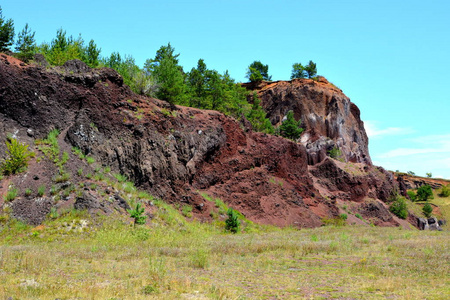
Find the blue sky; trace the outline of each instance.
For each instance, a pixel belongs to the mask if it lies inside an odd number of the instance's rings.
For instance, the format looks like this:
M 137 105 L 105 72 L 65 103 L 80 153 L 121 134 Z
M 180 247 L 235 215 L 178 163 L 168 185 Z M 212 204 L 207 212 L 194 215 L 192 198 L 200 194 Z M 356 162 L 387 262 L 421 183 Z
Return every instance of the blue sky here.
M 450 66 L 450 0 L 425 1 L 409 0 L 346 1 L 326 0 L 267 1 L 263 0 L 155 1 L 106 1 L 2 0 L 3 16 L 15 20 L 16 33 L 28 23 L 35 32 L 37 42 L 50 41 L 55 37 L 57 29 L 62 28 L 75 37 L 80 33 L 86 41 L 93 39 L 102 49 L 102 55 L 106 56 L 114 51 L 132 55 L 141 67 L 147 58 L 152 58 L 159 47 L 170 42 L 180 54 L 180 62 L 187 71 L 195 66 L 199 58 L 203 58 L 208 67 L 222 72 L 226 70 L 238 81 L 245 81 L 246 67 L 256 59 L 269 65 L 269 73 L 274 80 L 289 79 L 293 62 L 307 63 L 310 59 L 317 63 L 318 72 L 343 90 L 359 108 L 369 136 L 369 150 L 374 163 L 391 170 L 412 171 L 421 176 L 430 171 L 436 177 L 450 178 L 450 95 L 448 91 Z

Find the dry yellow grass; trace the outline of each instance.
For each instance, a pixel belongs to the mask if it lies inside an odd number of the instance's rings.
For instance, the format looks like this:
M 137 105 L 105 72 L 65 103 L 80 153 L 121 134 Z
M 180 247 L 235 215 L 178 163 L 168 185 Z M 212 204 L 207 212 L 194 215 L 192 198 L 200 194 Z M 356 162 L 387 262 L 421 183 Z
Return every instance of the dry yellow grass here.
M 263 230 L 257 233 L 232 235 L 210 225 L 194 223 L 180 223 L 176 226 L 133 227 L 121 221 L 102 220 L 101 228 L 91 222 L 88 230 L 80 233 L 60 234 L 57 223 L 49 223 L 37 233 L 34 229 L 17 226 L 2 229 L 0 252 L 0 299 L 117 299 L 387 299 L 450 299 L 449 264 L 449 233 L 409 231 L 396 228 L 382 228 L 349 226 L 343 227 L 326 227 L 304 230 L 282 229 Z M 13 233 L 15 238 L 7 238 Z

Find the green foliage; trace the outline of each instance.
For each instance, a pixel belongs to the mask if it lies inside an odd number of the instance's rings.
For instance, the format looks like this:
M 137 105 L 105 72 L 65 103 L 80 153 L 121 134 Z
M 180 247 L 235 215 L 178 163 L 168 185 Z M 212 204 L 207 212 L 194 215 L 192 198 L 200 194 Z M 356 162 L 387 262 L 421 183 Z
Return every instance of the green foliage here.
M 36 143 L 39 147 L 38 147 L 47 157 L 55 162 L 55 163 L 59 161 L 59 153 L 60 151 L 58 141 L 59 130 L 57 129 L 53 129 L 55 130 L 50 131 L 46 139 L 41 140 L 37 140 Z
M 332 159 L 336 159 L 339 158 L 342 154 L 341 150 L 337 147 L 335 146 L 330 150 L 328 152 L 329 157 L 334 158 Z
M 293 111 L 292 110 L 287 113 L 286 120 L 281 124 L 280 128 L 280 132 L 281 136 L 294 140 L 298 139 L 303 131 L 303 128 L 301 128 L 301 120 L 297 121 L 295 120 Z
M 128 179 L 126 175 L 123 175 L 119 173 L 115 173 L 114 175 L 113 173 L 113 178 L 114 176 L 117 180 L 117 181 L 121 183 L 127 181 Z
M 145 62 L 144 69 L 147 75 L 152 75 L 159 84 L 159 88 L 155 95 L 160 99 L 165 100 L 172 104 L 184 104 L 186 101 L 186 95 L 187 87 L 185 83 L 185 76 L 182 68 L 178 62 L 178 58 L 179 54 L 174 54 L 175 49 L 168 42 L 168 46 L 161 46 L 157 52 L 154 59 L 149 59 Z
M 129 212 L 131 217 L 134 218 L 134 224 L 136 225 L 140 225 L 145 224 L 146 216 L 143 216 L 144 210 L 145 212 L 144 207 L 142 207 L 140 203 L 137 203 L 135 209 L 130 210 L 127 212 Z
M 46 188 L 45 185 L 41 185 L 38 187 L 38 191 L 37 193 L 39 197 L 42 197 L 45 193 Z
M 413 176 L 415 176 L 415 172 L 411 171 L 407 171 L 407 174 Z
M 402 219 L 406 219 L 408 215 L 407 205 L 405 199 L 401 197 L 397 196 L 396 196 L 390 206 L 389 210 L 394 214 L 400 218 Z
M 264 65 L 259 61 L 255 61 L 249 65 L 246 76 L 251 82 L 257 82 L 263 80 L 271 81 L 271 76 L 268 75 L 268 65 Z
M 238 213 L 237 215 L 236 211 L 231 208 L 229 208 L 227 212 L 228 217 L 225 222 L 225 229 L 233 233 L 237 233 L 239 230 L 240 226 L 240 222 L 238 218 Z
M 343 213 L 342 215 L 341 213 L 339 217 L 343 220 L 347 220 L 348 216 L 347 214 Z
M 407 193 L 411 201 L 413 201 L 413 202 L 417 200 L 416 193 L 414 191 L 410 190 L 411 191 L 407 191 Z
M 30 196 L 32 194 L 32 190 L 29 188 L 28 187 L 25 191 L 25 196 Z
M 417 194 L 416 194 L 418 202 L 419 201 L 427 201 L 427 200 L 432 198 L 433 196 L 433 194 L 431 186 L 427 185 L 421 185 L 417 190 Z
M 423 210 L 423 213 L 427 218 L 430 217 L 433 210 L 432 206 L 428 203 L 426 203 L 423 207 L 422 212 Z
M 432 174 L 433 173 L 430 172 L 426 173 L 426 176 L 429 178 L 433 177 L 432 176 Z
M 363 219 L 361 215 L 358 213 L 356 213 L 355 216 L 360 219 Z
M 191 205 L 183 205 L 182 209 L 182 213 L 185 217 L 190 218 L 192 217 L 192 211 L 193 209 Z
M 34 153 L 28 150 L 28 145 L 21 143 L 15 138 L 11 138 L 9 142 L 6 140 L 7 154 L 7 158 L 1 163 L 0 168 L 1 172 L 5 175 L 9 175 L 19 173 L 24 171 L 28 165 L 29 159 L 34 156 Z
M 443 186 L 439 194 L 440 197 L 449 197 L 450 195 L 450 188 L 447 186 Z
M 16 42 L 16 46 L 15 48 L 17 52 L 17 57 L 23 61 L 27 62 L 32 59 L 35 52 L 36 45 L 34 37 L 36 32 L 32 32 L 27 23 L 24 28 L 18 35 L 18 39 Z
M 92 164 L 96 161 L 95 160 L 94 158 L 90 156 L 86 156 L 86 161 L 88 164 Z
M 132 56 L 126 54 L 123 58 L 118 52 L 113 52 L 109 57 L 102 60 L 103 65 L 107 67 L 112 68 L 118 72 L 122 77 L 126 85 L 130 86 L 133 90 L 136 85 L 137 78 L 143 71 L 136 65 L 135 60 Z M 136 89 L 135 92 L 139 92 Z
M 294 63 L 292 67 L 291 79 L 301 78 L 305 78 L 306 77 L 306 73 L 305 68 L 301 63 Z
M 86 46 L 83 39 L 80 34 L 76 39 L 71 36 L 67 36 L 66 31 L 61 28 L 57 30 L 56 37 L 52 40 L 50 44 L 46 43 L 43 43 L 36 47 L 36 52 L 43 54 L 48 62 L 52 65 L 60 66 L 69 60 L 78 59 L 84 62 L 89 66 L 94 68 L 99 66 L 101 49 L 97 47 L 94 41 L 91 39 L 88 45 Z
M 91 39 L 87 47 L 84 49 L 85 53 L 85 63 L 92 68 L 94 68 L 98 66 L 100 61 L 99 61 L 101 49 L 97 47 L 97 46 L 94 41 L 94 40 Z
M 309 79 L 314 78 L 317 74 L 317 69 L 316 64 L 312 61 L 310 60 L 308 64 L 308 65 L 305 66 L 304 69 Z
M 9 202 L 15 199 L 17 196 L 19 192 L 17 188 L 15 187 L 10 187 L 7 192 L 4 199 L 5 199 L 6 202 Z
M 262 132 L 270 134 L 274 134 L 274 129 L 269 119 L 266 117 L 267 115 L 263 108 L 262 108 L 260 104 L 261 102 L 256 93 L 253 94 L 253 103 L 252 108 L 246 116 L 246 117 L 251 124 L 254 131 Z
M 0 52 L 4 52 L 8 50 L 13 43 L 15 31 L 14 33 L 14 23 L 12 19 L 10 19 L 6 20 L 3 16 L 2 9 L 0 6 Z

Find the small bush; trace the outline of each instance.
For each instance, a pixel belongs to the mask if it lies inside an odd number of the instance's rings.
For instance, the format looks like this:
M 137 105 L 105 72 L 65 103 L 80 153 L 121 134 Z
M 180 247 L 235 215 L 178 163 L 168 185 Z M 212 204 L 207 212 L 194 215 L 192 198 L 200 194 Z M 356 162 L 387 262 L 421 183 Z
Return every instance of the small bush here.
M 427 201 L 428 199 L 432 199 L 433 195 L 432 189 L 431 186 L 427 185 L 423 185 L 418 188 L 416 196 L 418 201 Z
M 423 207 L 422 212 L 423 210 L 423 213 L 427 218 L 430 217 L 433 210 L 432 206 L 428 203 L 426 203 Z
M 354 215 L 356 216 L 356 217 L 362 220 L 363 219 L 361 215 L 358 213 Z
M 240 222 L 238 219 L 238 214 L 231 208 L 229 208 L 227 212 L 228 217 L 225 222 L 226 226 L 225 227 L 226 230 L 231 232 L 233 233 L 237 233 L 239 230 L 240 226 Z
M 406 219 L 408 215 L 408 212 L 406 202 L 404 198 L 400 197 L 396 197 L 392 204 L 390 206 L 389 210 L 398 217 L 402 219 Z
M 348 215 L 344 213 L 342 215 L 341 213 L 339 217 L 341 217 L 339 218 L 345 221 L 346 219 L 347 221 Z
M 329 157 L 334 158 L 332 159 L 336 159 L 339 158 L 342 154 L 341 150 L 337 147 L 335 146 L 330 150 L 328 152 Z
M 443 186 L 439 194 L 440 197 L 449 197 L 450 195 L 450 188 L 447 186 Z
M 407 193 L 411 201 L 413 201 L 413 202 L 417 200 L 416 193 L 414 191 L 410 190 L 411 191 L 407 191 Z
M 19 142 L 17 139 L 11 138 L 10 142 L 6 141 L 7 153 L 7 157 L 2 163 L 0 167 L 1 171 L 4 175 L 9 175 L 19 173 L 24 171 L 28 165 L 29 159 L 34 156 L 34 153 L 28 150 L 28 145 Z
M 145 212 L 143 211 L 145 211 L 143 207 L 142 208 L 140 203 L 137 203 L 135 209 L 127 211 L 129 212 L 131 217 L 134 218 L 134 224 L 141 225 L 145 224 L 146 216 L 141 215 Z

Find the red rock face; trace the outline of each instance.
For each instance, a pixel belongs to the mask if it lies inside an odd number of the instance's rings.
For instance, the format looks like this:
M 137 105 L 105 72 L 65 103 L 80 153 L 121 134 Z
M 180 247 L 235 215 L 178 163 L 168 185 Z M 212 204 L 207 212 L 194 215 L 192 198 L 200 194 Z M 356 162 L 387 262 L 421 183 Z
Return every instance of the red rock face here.
M 137 186 L 166 201 L 193 205 L 196 218 L 209 220 L 212 204 L 204 199 L 202 193 L 219 198 L 254 222 L 284 226 L 313 227 L 322 225 L 321 218 L 338 216 L 340 212 L 337 201 L 353 201 L 362 205 L 367 197 L 375 201 L 386 200 L 394 186 L 389 174 L 372 166 L 367 151 L 367 140 L 358 110 L 338 89 L 323 81 L 299 80 L 269 84 L 260 88 L 259 93 L 273 123 L 278 123 L 291 108 L 307 128 L 300 144 L 280 137 L 243 131 L 235 120 L 217 112 L 184 107 L 171 111 L 169 103 L 133 94 L 116 72 L 110 69 L 90 69 L 79 62 L 71 62 L 60 68 L 47 70 L 36 66 L 27 66 L 9 62 L 13 58 L 2 58 L 0 64 L 0 140 L 4 141 L 7 133 L 13 133 L 22 140 L 32 144 L 34 139 L 44 137 L 54 128 L 61 130 L 60 147 L 69 151 L 73 147 L 77 147 L 103 165 L 111 167 L 112 171 L 127 175 Z M 36 163 L 28 172 L 11 179 L 16 186 L 33 179 L 36 171 L 42 181 L 46 175 L 50 183 L 53 172 L 40 172 Z M 348 161 L 360 162 L 357 170 L 345 163 L 325 158 L 328 148 L 338 144 Z M 16 215 L 30 215 L 33 206 L 22 200 L 17 205 Z M 73 158 L 66 167 L 74 179 L 82 161 Z M 0 142 L 0 159 L 5 155 L 5 145 Z M 39 216 L 35 216 L 33 222 L 39 222 Z M 388 218 L 382 215 L 382 223 Z
M 296 120 L 301 119 L 305 131 L 299 140 L 306 148 L 308 153 L 308 163 L 313 166 L 326 158 L 327 152 L 335 146 L 341 150 L 343 157 L 346 161 L 362 163 L 372 165 L 368 150 L 368 140 L 363 123 L 360 119 L 360 111 L 356 105 L 336 87 L 331 84 L 323 77 L 319 77 L 318 81 L 307 79 L 296 79 L 289 81 L 263 82 L 257 85 L 251 84 L 244 84 L 248 89 L 257 91 L 268 117 L 274 125 L 279 125 L 289 110 L 293 110 Z

